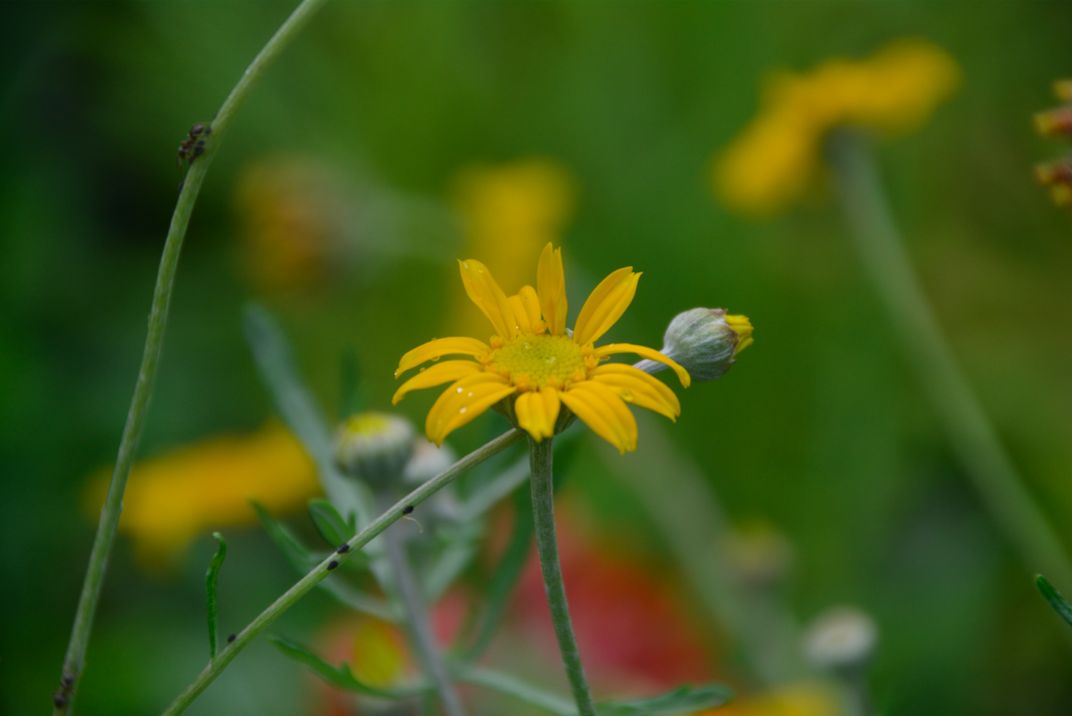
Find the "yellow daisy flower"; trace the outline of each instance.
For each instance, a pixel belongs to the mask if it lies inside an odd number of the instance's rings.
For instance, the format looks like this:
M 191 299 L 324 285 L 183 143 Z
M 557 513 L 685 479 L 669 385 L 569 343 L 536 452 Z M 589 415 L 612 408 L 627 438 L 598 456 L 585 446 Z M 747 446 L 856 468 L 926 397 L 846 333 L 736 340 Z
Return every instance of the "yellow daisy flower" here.
M 488 344 L 468 336 L 435 339 L 404 354 L 394 376 L 446 355 L 466 355 L 476 360 L 451 360 L 431 366 L 405 382 L 392 398 L 396 405 L 409 391 L 451 383 L 430 410 L 425 423 L 427 437 L 439 445 L 451 432 L 502 401 L 502 409 L 537 442 L 553 436 L 572 413 L 623 453 L 637 449 L 637 425 L 625 402 L 657 411 L 673 420 L 681 413 L 678 399 L 666 385 L 645 372 L 625 364 L 599 364 L 612 354 L 633 353 L 673 368 L 685 388 L 690 384 L 690 375 L 674 361 L 652 348 L 624 343 L 595 347 L 593 343 L 615 324 L 632 302 L 640 275 L 627 266 L 612 273 L 595 288 L 582 309 L 571 334 L 566 327 L 567 303 L 561 253 L 548 243 L 538 262 L 537 287 L 523 286 L 517 294 L 507 297 L 482 262 L 470 259 L 458 263 L 468 297 L 476 304 L 496 329 Z

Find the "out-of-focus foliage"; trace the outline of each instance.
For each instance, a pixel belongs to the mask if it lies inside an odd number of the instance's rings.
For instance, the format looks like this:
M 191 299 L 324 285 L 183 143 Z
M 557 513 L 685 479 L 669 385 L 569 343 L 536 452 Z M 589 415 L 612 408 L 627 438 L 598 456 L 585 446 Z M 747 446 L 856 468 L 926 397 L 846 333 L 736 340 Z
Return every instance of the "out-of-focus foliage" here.
M 1072 65 L 1072 7 L 1057 2 L 718 3 L 332 2 L 265 77 L 227 136 L 208 176 L 184 247 L 164 355 L 139 456 L 148 458 L 225 433 L 253 432 L 272 414 L 241 333 L 241 307 L 255 296 L 283 321 L 310 385 L 328 409 L 339 403 L 341 355 L 357 352 L 372 409 L 389 408 L 398 356 L 424 340 L 459 332 L 457 258 L 479 257 L 499 276 L 510 268 L 467 247 L 466 178 L 540 158 L 566 177 L 559 224 L 571 295 L 584 297 L 602 275 L 627 264 L 645 272 L 634 306 L 606 339 L 656 346 L 673 315 L 699 305 L 748 314 L 761 337 L 724 378 L 679 392 L 683 410 L 670 439 L 700 466 L 734 522 L 768 521 L 792 544 L 794 570 L 784 594 L 802 620 L 845 601 L 866 608 L 882 631 L 873 671 L 874 696 L 883 714 L 1064 714 L 1072 697 L 1067 636 L 961 475 L 850 252 L 839 216 L 819 201 L 762 224 L 747 223 L 722 210 L 710 194 L 709 161 L 756 113 L 762 79 L 781 67 L 804 71 L 831 57 L 867 57 L 895 37 L 925 37 L 950 53 L 961 69 L 962 88 L 926 127 L 881 149 L 882 168 L 914 260 L 959 356 L 1007 445 L 1066 543 L 1072 545 L 1072 434 L 1071 225 L 1032 180 L 1031 165 L 1062 148 L 1034 134 L 1030 115 L 1051 103 L 1051 84 Z M 87 476 L 114 459 L 141 352 L 155 271 L 179 181 L 175 150 L 192 123 L 206 121 L 293 3 L 5 3 L 0 12 L 0 128 L 5 139 L 0 188 L 0 564 L 0 705 L 11 714 L 43 712 L 57 678 L 93 532 L 81 502 Z M 175 570 L 145 572 L 122 535 L 112 558 L 78 703 L 84 713 L 139 714 L 162 710 L 205 662 L 204 572 L 221 529 L 230 549 L 219 579 L 219 634 L 236 631 L 293 582 L 294 574 L 261 528 L 209 525 Z M 648 512 L 587 439 L 564 477 L 573 520 L 587 540 L 657 572 L 660 585 L 694 600 Z M 259 639 L 188 713 L 312 714 L 322 700 L 293 664 Z M 747 710 L 771 691 L 748 676 L 709 618 L 697 608 L 693 628 Z M 341 614 L 330 597 L 316 592 L 283 617 L 278 631 L 309 641 Z M 463 453 L 502 428 L 492 416 L 450 438 Z M 282 276 L 268 259 L 263 242 L 301 260 L 302 272 Z M 418 421 L 436 396 L 413 394 L 401 409 Z M 516 602 L 507 620 L 525 622 Z

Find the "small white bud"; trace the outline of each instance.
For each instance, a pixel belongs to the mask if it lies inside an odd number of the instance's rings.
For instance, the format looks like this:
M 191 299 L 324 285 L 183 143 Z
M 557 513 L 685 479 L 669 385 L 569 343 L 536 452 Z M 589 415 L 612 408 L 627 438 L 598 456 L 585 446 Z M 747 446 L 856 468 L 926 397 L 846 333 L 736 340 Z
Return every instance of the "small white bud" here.
M 370 411 L 354 415 L 342 423 L 336 433 L 335 442 L 335 458 L 338 465 L 347 475 L 365 481 L 375 489 L 381 488 L 391 481 L 400 479 L 414 451 L 415 431 L 410 422 L 399 416 Z
M 753 328 L 747 317 L 740 315 L 728 315 L 725 309 L 695 308 L 677 315 L 670 323 L 664 336 L 664 344 L 661 352 L 681 365 L 695 381 L 713 380 L 723 376 L 735 361 L 735 355 L 751 344 Z M 637 368 L 653 374 L 668 367 L 664 364 L 645 359 L 636 364 Z
M 818 668 L 839 671 L 851 671 L 867 665 L 878 643 L 878 629 L 872 618 L 862 610 L 853 607 L 843 606 L 830 609 L 818 616 L 804 633 L 804 652 L 809 661 Z
M 456 453 L 446 444 L 438 447 L 426 440 L 421 439 L 416 441 L 412 458 L 405 467 L 403 478 L 406 483 L 413 485 L 418 485 L 423 483 L 447 469 L 457 461 Z

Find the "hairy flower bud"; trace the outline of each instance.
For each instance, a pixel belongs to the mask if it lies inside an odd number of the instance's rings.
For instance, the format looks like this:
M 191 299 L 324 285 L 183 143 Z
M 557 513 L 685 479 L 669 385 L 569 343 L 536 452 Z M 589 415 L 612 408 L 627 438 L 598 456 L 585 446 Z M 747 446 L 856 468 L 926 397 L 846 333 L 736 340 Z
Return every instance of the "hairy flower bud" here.
M 677 315 L 670 323 L 664 336 L 664 343 L 661 352 L 681 365 L 689 374 L 694 381 L 708 381 L 721 377 L 735 361 L 735 356 L 742 350 L 752 344 L 753 328 L 747 317 L 740 315 L 728 315 L 725 309 L 695 308 Z M 638 368 L 652 374 L 666 368 L 665 364 L 645 360 L 635 364 Z
M 415 431 L 410 422 L 399 416 L 370 411 L 353 415 L 341 424 L 335 436 L 335 458 L 338 465 L 347 475 L 364 481 L 374 488 L 379 488 L 401 477 L 414 451 Z

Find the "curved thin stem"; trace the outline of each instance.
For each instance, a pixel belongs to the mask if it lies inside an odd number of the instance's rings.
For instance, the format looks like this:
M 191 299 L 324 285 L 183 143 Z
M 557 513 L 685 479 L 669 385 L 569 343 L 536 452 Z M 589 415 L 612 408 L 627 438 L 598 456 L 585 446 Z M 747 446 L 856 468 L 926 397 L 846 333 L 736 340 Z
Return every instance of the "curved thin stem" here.
M 989 509 L 1032 572 L 1047 572 L 1072 585 L 1072 563 L 1045 515 L 1024 484 L 965 375 L 958 364 L 909 259 L 886 199 L 874 160 L 863 138 L 847 131 L 832 137 L 827 150 L 840 197 L 858 254 L 900 337 L 910 364 L 945 427 L 954 449 Z
M 347 542 L 347 550 L 333 554 L 290 588 L 241 631 L 230 644 L 218 654 L 168 708 L 162 716 L 176 716 L 184 711 L 245 647 L 280 615 L 323 580 L 332 570 L 402 517 L 405 507 L 419 504 L 458 476 L 517 442 L 523 434 L 514 428 L 462 458 L 445 471 L 425 483 L 392 506 Z
M 570 617 L 558 553 L 554 518 L 552 466 L 553 442 L 550 438 L 537 442 L 529 437 L 532 496 L 536 543 L 553 624 L 565 669 L 580 716 L 595 716 L 596 709 L 585 675 Z
M 427 675 L 431 679 L 444 710 L 448 716 L 464 716 L 465 712 L 433 634 L 427 611 L 410 564 L 406 548 L 401 539 L 401 535 L 392 530 L 384 535 L 387 555 L 391 565 L 395 583 L 407 617 L 406 622 L 412 642 Z
M 312 15 L 327 0 L 304 0 L 259 53 L 227 98 L 212 123 L 212 133 L 207 136 L 203 154 L 194 159 L 183 183 L 169 229 L 160 264 L 151 307 L 143 356 L 109 488 L 94 541 L 63 667 L 60 688 L 54 695 L 54 716 L 69 714 L 72 710 L 79 679 L 85 664 L 85 656 L 107 564 L 122 507 L 122 499 L 141 433 L 160 357 L 178 261 L 191 214 L 206 173 L 217 148 L 234 116 L 265 71 L 304 26 Z

